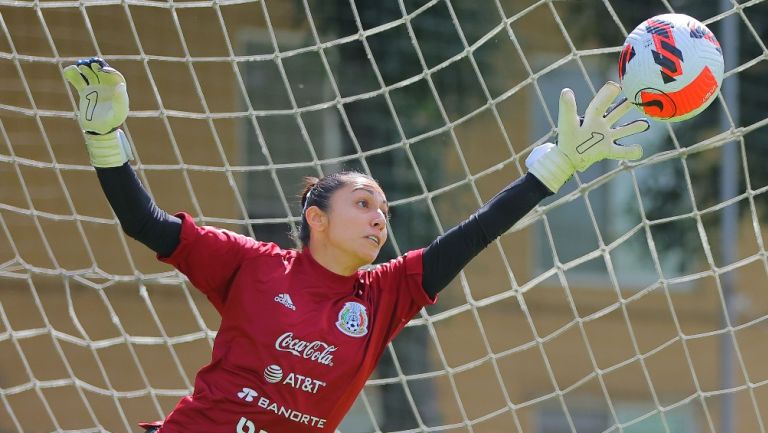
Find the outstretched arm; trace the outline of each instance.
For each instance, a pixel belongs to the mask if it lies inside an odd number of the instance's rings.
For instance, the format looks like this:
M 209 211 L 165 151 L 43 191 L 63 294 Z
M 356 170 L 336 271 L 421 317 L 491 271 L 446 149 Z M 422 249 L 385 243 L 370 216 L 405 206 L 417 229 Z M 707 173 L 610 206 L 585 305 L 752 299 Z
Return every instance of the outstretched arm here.
M 533 175 L 528 173 L 505 188 L 466 220 L 433 241 L 423 252 L 423 275 L 422 286 L 432 299 L 440 291 L 478 254 L 490 243 L 505 232 L 524 216 L 544 198 L 553 193 Z
M 583 120 L 578 116 L 573 92 L 569 89 L 563 89 L 560 98 L 558 125 L 558 144 L 547 143 L 535 148 L 525 162 L 530 172 L 504 189 L 465 221 L 439 237 L 426 248 L 423 254 L 423 273 L 422 286 L 431 299 L 440 291 L 462 270 L 464 266 L 491 242 L 510 228 L 546 196 L 556 192 L 577 170 L 584 171 L 595 162 L 605 159 L 633 160 L 642 157 L 642 149 L 639 145 L 623 146 L 615 141 L 644 131 L 650 126 L 646 120 L 638 120 L 613 128 L 614 124 L 631 109 L 631 105 L 626 99 L 612 106 L 621 89 L 618 84 L 609 81 L 598 92 L 586 110 Z
M 83 131 L 91 163 L 95 168 L 104 193 L 118 218 L 125 233 L 146 245 L 161 256 L 167 258 L 178 246 L 181 229 L 181 220 L 159 209 L 142 186 L 128 161 L 133 159 L 132 151 L 125 135 L 120 127 L 127 117 L 129 103 L 125 80 L 122 74 L 101 59 L 91 58 L 79 62 L 64 69 L 64 76 L 79 93 L 79 109 L 78 120 Z
M 161 257 L 169 257 L 179 244 L 182 224 L 180 219 L 158 208 L 141 184 L 130 164 L 126 163 L 118 167 L 96 169 L 101 186 L 110 204 L 118 218 L 125 233 L 153 250 Z

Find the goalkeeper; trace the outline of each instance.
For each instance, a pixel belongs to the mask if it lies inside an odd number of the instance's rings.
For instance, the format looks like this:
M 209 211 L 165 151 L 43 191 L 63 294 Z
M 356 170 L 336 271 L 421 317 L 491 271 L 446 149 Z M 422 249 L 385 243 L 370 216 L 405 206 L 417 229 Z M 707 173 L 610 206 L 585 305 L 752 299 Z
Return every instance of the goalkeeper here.
M 388 343 L 422 307 L 435 302 L 438 294 L 472 258 L 521 218 L 546 196 L 556 192 L 575 173 L 602 159 L 639 159 L 643 151 L 639 145 L 621 146 L 615 141 L 648 130 L 648 121 L 638 120 L 614 128 L 614 124 L 632 107 L 626 100 L 613 104 L 621 89 L 611 81 L 600 89 L 580 119 L 572 90 L 563 89 L 560 98 L 557 145 L 549 143 L 536 147 L 525 161 L 530 172 L 506 187 L 470 217 L 428 245 L 369 270 L 360 269 L 373 263 L 387 239 L 388 202 L 378 182 L 363 174 L 354 172 L 335 173 L 320 179 L 309 178 L 300 200 L 303 207 L 299 236 L 301 250 L 286 249 L 222 229 L 196 225 L 188 213 L 169 214 L 159 209 L 143 188 L 129 163 L 133 152 L 120 127 L 127 117 L 129 104 L 124 76 L 100 59 L 91 58 L 65 68 L 64 75 L 80 95 L 78 122 L 84 132 L 87 150 L 105 194 L 126 233 L 156 251 L 158 259 L 177 267 L 210 301 L 223 318 L 213 346 L 212 361 L 197 373 L 193 394 L 182 399 L 164 421 L 140 424 L 149 431 L 163 433 L 256 433 L 333 432 L 356 399 Z

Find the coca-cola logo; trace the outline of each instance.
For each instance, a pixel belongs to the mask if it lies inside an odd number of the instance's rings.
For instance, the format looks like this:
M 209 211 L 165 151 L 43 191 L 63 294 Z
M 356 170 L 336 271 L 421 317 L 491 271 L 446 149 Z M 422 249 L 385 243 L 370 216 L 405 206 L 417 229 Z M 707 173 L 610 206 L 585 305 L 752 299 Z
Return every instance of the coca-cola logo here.
M 308 342 L 295 337 L 291 331 L 279 336 L 275 343 L 275 348 L 280 351 L 288 352 L 296 356 L 316 362 L 324 365 L 333 366 L 333 352 L 337 350 L 337 347 L 318 340 Z

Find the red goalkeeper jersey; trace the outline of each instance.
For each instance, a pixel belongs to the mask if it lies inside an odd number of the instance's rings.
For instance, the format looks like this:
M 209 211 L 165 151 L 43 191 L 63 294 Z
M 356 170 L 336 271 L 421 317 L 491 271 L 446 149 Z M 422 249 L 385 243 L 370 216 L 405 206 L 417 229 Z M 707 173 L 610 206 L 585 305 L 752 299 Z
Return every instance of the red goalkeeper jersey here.
M 196 226 L 188 214 L 177 214 L 183 221 L 180 243 L 171 256 L 161 260 L 174 266 L 188 277 L 194 286 L 203 292 L 223 317 L 215 340 L 211 362 L 197 373 L 193 394 L 182 399 L 164 421 L 159 433 L 263 433 L 334 432 L 375 367 L 386 345 L 424 305 L 432 303 L 422 287 L 422 250 L 417 250 L 374 268 L 347 277 L 333 273 L 316 262 L 307 251 L 288 250 L 222 229 Z

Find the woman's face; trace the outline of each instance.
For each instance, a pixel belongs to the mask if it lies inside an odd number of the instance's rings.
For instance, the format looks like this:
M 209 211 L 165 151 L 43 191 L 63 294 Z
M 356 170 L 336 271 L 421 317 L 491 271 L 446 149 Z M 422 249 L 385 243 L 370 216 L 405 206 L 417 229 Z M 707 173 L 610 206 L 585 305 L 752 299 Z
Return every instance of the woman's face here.
M 364 177 L 353 177 L 347 184 L 334 192 L 330 200 L 330 206 L 327 213 L 328 219 L 328 241 L 334 247 L 362 266 L 373 262 L 387 239 L 387 219 L 389 210 L 385 195 L 380 187 L 376 182 Z

